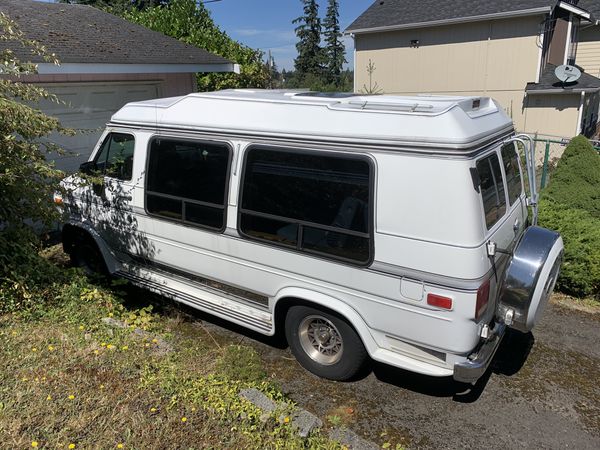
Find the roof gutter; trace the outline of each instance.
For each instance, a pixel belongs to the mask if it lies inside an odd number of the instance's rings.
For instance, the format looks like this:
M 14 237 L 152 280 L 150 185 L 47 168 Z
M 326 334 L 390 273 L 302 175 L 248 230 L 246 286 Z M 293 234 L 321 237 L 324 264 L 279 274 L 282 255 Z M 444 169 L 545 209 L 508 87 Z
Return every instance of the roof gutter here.
M 526 90 L 526 95 L 540 95 L 544 94 L 561 95 L 570 94 L 572 95 L 586 93 L 592 92 L 591 93 L 599 92 L 600 88 L 584 88 L 582 89 L 573 89 L 569 90 L 565 89 L 546 89 L 530 90 Z
M 363 34 L 390 31 L 440 26 L 444 25 L 459 24 L 480 21 L 495 20 L 507 18 L 545 14 L 551 12 L 551 6 L 535 8 L 525 10 L 513 11 L 466 17 L 455 18 L 424 22 L 377 27 L 357 29 L 346 29 L 344 32 L 345 35 L 351 34 Z
M 76 63 L 64 63 L 57 65 L 50 63 L 37 63 L 39 75 L 52 74 L 119 74 L 142 73 L 200 73 L 227 72 L 240 73 L 240 68 L 239 64 L 228 62 L 223 63 L 185 64 L 132 64 Z

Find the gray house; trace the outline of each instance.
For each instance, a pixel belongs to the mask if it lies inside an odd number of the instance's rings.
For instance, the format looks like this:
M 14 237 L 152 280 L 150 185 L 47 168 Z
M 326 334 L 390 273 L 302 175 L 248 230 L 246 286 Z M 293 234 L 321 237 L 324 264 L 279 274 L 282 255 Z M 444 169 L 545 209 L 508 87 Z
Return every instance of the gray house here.
M 89 6 L 38 2 L 31 0 L 0 0 L 0 10 L 15 21 L 28 38 L 36 40 L 57 56 L 60 61 L 59 66 L 45 62 L 20 45 L 10 47 L 21 60 L 38 63 L 39 74 L 23 77 L 22 81 L 43 86 L 67 103 L 61 106 L 47 101 L 40 106 L 44 112 L 59 118 L 64 126 L 87 131 L 72 138 L 58 136 L 52 137 L 67 150 L 78 153 L 79 157 L 69 156 L 56 158 L 58 167 L 68 171 L 74 170 L 87 158 L 99 136 L 98 129 L 104 126 L 113 114 L 127 102 L 182 95 L 195 91 L 196 85 L 195 74 L 201 72 L 238 72 L 237 65 L 226 59 Z M 0 40 L 0 51 L 10 45 Z

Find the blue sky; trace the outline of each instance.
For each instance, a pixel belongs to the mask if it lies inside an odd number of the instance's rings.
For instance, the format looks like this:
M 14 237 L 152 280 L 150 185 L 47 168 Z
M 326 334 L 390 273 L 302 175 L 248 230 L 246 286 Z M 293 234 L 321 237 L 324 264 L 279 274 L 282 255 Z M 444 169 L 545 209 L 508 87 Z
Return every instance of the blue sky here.
M 266 53 L 270 49 L 279 68 L 292 69 L 296 51 L 295 47 L 296 39 L 292 20 L 302 14 L 302 5 L 300 0 L 223 0 L 219 2 L 205 4 L 211 12 L 215 22 L 233 38 L 251 47 L 261 49 Z M 343 30 L 365 10 L 372 4 L 374 0 L 340 0 L 340 22 Z M 353 63 L 353 43 L 351 37 L 345 37 L 347 52 L 346 58 L 350 67 Z M 325 15 L 327 0 L 318 0 L 322 18 Z
M 296 51 L 295 47 L 296 39 L 292 20 L 302 14 L 302 5 L 300 0 L 222 0 L 218 2 L 209 3 L 205 5 L 211 12 L 215 22 L 233 38 L 251 47 L 260 49 L 267 53 L 270 49 L 279 69 L 292 69 Z M 340 23 L 343 30 L 368 7 L 372 4 L 374 0 L 340 0 Z M 346 45 L 348 66 L 353 67 L 353 42 L 349 36 L 344 39 Z M 327 5 L 327 0 L 317 0 L 324 18 Z M 37 0 L 41 1 L 54 1 L 52 0 Z

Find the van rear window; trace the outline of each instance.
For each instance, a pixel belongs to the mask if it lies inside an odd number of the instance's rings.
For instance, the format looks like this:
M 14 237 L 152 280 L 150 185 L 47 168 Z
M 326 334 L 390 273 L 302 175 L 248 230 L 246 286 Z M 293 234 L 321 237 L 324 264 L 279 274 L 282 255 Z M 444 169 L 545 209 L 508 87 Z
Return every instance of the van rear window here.
M 241 233 L 247 237 L 264 241 L 270 244 L 360 263 L 367 263 L 371 257 L 370 216 L 370 196 L 371 166 L 366 158 L 342 155 L 336 155 L 278 149 L 252 148 L 247 154 L 244 174 L 239 225 Z
M 510 204 L 514 204 L 520 196 L 523 190 L 518 157 L 514 143 L 503 145 L 501 152 L 504 167 L 505 171 Z
M 478 161 L 476 165 L 480 180 L 480 188 L 483 201 L 484 211 L 487 229 L 489 229 L 506 213 L 506 197 L 500 164 L 497 154 L 494 153 Z

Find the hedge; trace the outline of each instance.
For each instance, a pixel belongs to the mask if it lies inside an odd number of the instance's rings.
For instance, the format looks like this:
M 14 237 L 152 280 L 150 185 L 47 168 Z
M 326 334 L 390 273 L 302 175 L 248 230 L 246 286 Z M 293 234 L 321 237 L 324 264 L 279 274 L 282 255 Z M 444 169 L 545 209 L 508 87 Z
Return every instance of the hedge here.
M 579 136 L 571 141 L 557 165 L 548 188 L 542 194 L 539 210 L 539 225 L 559 231 L 563 238 L 565 246 L 564 260 L 557 285 L 558 289 L 568 294 L 580 297 L 594 297 L 600 300 L 600 156 L 585 137 Z

